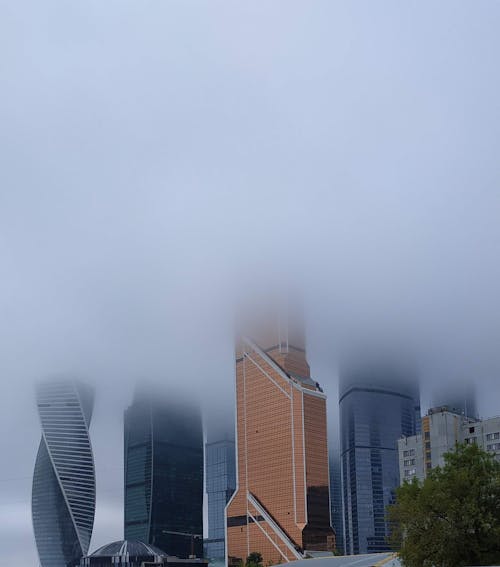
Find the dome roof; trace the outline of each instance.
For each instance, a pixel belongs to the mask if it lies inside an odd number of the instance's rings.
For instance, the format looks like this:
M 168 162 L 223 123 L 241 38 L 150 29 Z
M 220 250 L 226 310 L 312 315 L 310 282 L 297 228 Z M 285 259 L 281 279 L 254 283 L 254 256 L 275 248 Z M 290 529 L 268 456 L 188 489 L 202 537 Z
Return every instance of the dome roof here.
M 158 548 L 140 541 L 136 541 L 120 540 L 103 546 L 90 555 L 90 557 L 119 557 L 127 555 L 134 557 L 149 557 L 153 558 L 157 557 L 166 558 L 167 554 Z

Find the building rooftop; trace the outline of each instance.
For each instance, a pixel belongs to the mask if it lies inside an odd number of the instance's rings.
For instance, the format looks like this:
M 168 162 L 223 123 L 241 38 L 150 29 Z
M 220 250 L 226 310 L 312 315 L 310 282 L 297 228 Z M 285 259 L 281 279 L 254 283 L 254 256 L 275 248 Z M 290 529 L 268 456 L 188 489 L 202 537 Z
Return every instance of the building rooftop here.
M 291 567 L 309 567 L 312 565 L 315 567 L 356 567 L 401 567 L 401 563 L 394 553 L 377 553 L 375 554 L 356 555 L 333 557 L 334 556 L 294 561 L 287 564 Z
M 131 556 L 150 557 L 158 557 L 166 558 L 167 554 L 158 548 L 154 546 L 138 541 L 120 540 L 105 545 L 100 548 L 90 555 L 93 557 L 118 557 L 127 555 Z

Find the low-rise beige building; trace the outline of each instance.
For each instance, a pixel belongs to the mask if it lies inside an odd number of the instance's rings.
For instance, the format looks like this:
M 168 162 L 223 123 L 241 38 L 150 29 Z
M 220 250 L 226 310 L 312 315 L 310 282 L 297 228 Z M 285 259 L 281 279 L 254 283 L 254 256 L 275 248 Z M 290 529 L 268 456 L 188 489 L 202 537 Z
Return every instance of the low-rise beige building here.
M 500 461 L 500 416 L 482 420 L 468 417 L 449 411 L 446 406 L 430 409 L 427 415 L 422 418 L 422 433 L 415 436 L 398 439 L 400 482 L 408 481 L 415 477 L 421 480 L 425 479 L 428 470 L 444 464 L 444 454 L 454 449 L 457 443 L 475 443 L 484 449 L 493 453 Z

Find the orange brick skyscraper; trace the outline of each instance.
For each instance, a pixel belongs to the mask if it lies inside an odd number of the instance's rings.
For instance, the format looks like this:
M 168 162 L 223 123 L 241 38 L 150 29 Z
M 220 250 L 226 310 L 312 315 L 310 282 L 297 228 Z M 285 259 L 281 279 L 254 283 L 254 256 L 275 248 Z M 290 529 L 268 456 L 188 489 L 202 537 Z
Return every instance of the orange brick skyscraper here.
M 302 558 L 305 550 L 332 551 L 335 546 L 335 536 L 330 524 L 328 454 L 327 443 L 326 398 L 318 384 L 310 379 L 310 371 L 302 344 L 289 344 L 287 332 L 283 338 L 279 331 L 258 342 L 248 337 L 240 339 L 236 349 L 237 489 L 226 508 L 227 552 L 229 565 L 245 559 L 252 551 L 262 553 L 264 564 L 282 563 Z

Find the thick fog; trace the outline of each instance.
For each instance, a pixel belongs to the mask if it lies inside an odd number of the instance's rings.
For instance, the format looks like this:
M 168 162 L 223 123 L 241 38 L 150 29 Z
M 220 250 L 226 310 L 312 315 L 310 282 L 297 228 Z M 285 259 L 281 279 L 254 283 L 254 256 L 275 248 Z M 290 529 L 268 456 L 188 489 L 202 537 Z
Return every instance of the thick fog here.
M 96 404 L 91 430 L 97 473 L 97 513 L 91 549 L 123 536 L 122 416 L 138 380 L 154 380 L 196 391 L 210 408 L 231 403 L 233 392 L 233 327 L 236 303 L 256 289 L 291 287 L 300 293 L 307 325 L 308 357 L 313 374 L 329 395 L 330 429 L 335 433 L 338 358 L 343 346 L 368 345 L 411 354 L 423 383 L 422 411 L 428 408 L 433 383 L 475 382 L 480 414 L 500 414 L 500 167 L 499 3 L 493 2 L 420 2 L 282 1 L 266 2 L 89 0 L 85 2 L 2 0 L 0 6 L 0 374 L 3 386 L 0 402 L 0 564 L 38 565 L 30 520 L 31 479 L 40 432 L 32 384 L 53 374 L 81 377 L 96 386 Z

